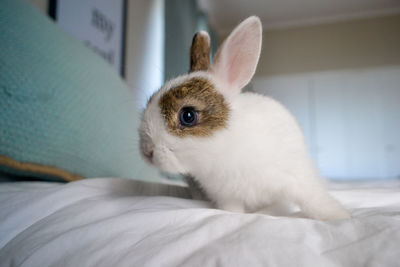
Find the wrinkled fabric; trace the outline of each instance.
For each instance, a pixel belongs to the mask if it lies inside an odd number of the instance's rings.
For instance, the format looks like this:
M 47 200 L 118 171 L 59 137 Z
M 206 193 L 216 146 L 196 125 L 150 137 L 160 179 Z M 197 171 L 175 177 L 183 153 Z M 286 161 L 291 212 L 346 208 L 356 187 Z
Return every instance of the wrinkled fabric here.
M 98 178 L 63 184 L 31 182 L 9 183 L 0 184 L 0 266 L 200 266 L 389 266 L 398 266 L 400 251 L 400 185 L 399 181 L 360 183 L 336 183 L 331 185 L 331 192 L 353 215 L 353 219 L 331 222 L 324 222 L 304 218 L 278 217 L 261 214 L 242 214 L 213 209 L 209 203 L 204 201 L 185 199 L 185 189 L 159 190 L 160 185 L 140 186 L 135 181 L 112 178 Z

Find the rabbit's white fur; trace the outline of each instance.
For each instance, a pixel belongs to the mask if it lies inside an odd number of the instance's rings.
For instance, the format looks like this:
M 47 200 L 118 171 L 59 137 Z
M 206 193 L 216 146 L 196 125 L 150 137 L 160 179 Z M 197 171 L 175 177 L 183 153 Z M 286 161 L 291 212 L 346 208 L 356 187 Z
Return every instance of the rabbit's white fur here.
M 221 68 L 230 69 L 225 66 L 232 63 L 226 56 L 231 51 L 224 51 L 229 45 L 229 38 L 239 31 L 257 32 L 261 35 L 259 19 L 252 17 L 237 27 L 222 47 L 210 72 L 200 71 L 178 77 L 168 82 L 154 95 L 143 113 L 142 122 L 140 127 L 141 145 L 142 152 L 152 151 L 151 163 L 165 171 L 173 173 L 190 174 L 202 187 L 212 201 L 221 209 L 240 212 L 248 211 L 252 212 L 277 202 L 287 202 L 297 204 L 309 217 L 324 220 L 344 219 L 349 217 L 348 212 L 335 200 L 326 191 L 309 157 L 301 130 L 294 118 L 281 104 L 271 98 L 253 93 L 239 93 L 241 89 L 250 79 L 254 72 L 258 59 L 260 46 L 253 52 L 257 55 L 249 60 L 239 59 L 245 67 L 252 64 L 253 69 L 244 74 L 237 70 L 228 70 L 236 72 L 233 80 L 228 78 Z M 194 77 L 206 78 L 225 97 L 230 109 L 227 127 L 216 131 L 210 137 L 174 136 L 169 133 L 158 104 L 161 96 L 171 88 L 175 87 Z M 255 43 L 261 41 L 256 38 Z M 235 77 L 241 77 L 238 81 Z

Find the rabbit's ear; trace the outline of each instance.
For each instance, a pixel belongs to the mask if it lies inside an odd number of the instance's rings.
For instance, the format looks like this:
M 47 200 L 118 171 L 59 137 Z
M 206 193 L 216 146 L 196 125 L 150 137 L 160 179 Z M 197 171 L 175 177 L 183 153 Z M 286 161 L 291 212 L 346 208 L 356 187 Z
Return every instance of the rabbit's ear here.
M 220 88 L 224 94 L 233 94 L 240 93 L 241 89 L 250 81 L 255 72 L 259 58 L 261 49 L 262 33 L 262 27 L 259 17 L 253 16 L 248 18 L 238 25 L 222 44 L 217 53 L 211 68 L 211 72 L 217 80 L 223 83 L 223 88 Z
M 209 69 L 210 61 L 210 38 L 207 32 L 203 31 L 199 31 L 201 32 L 196 33 L 193 38 L 192 43 L 190 54 L 190 68 L 189 73 L 194 71 L 198 71 L 200 70 L 205 71 Z

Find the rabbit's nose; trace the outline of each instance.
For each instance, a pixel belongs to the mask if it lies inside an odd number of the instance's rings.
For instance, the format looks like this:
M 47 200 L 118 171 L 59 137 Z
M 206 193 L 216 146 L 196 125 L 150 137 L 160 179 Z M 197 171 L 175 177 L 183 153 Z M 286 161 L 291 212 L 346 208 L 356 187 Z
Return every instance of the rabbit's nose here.
M 145 152 L 144 153 L 144 154 L 148 159 L 152 164 L 153 155 L 154 151 L 153 150 L 149 150 Z

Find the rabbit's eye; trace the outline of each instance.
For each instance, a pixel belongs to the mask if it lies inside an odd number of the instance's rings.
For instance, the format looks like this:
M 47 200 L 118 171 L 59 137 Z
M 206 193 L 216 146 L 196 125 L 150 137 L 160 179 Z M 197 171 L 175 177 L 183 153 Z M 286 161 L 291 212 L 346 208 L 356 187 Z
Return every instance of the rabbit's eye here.
M 179 117 L 180 121 L 180 124 L 185 127 L 189 127 L 194 126 L 197 122 L 197 113 L 193 107 L 185 107 L 181 109 Z

